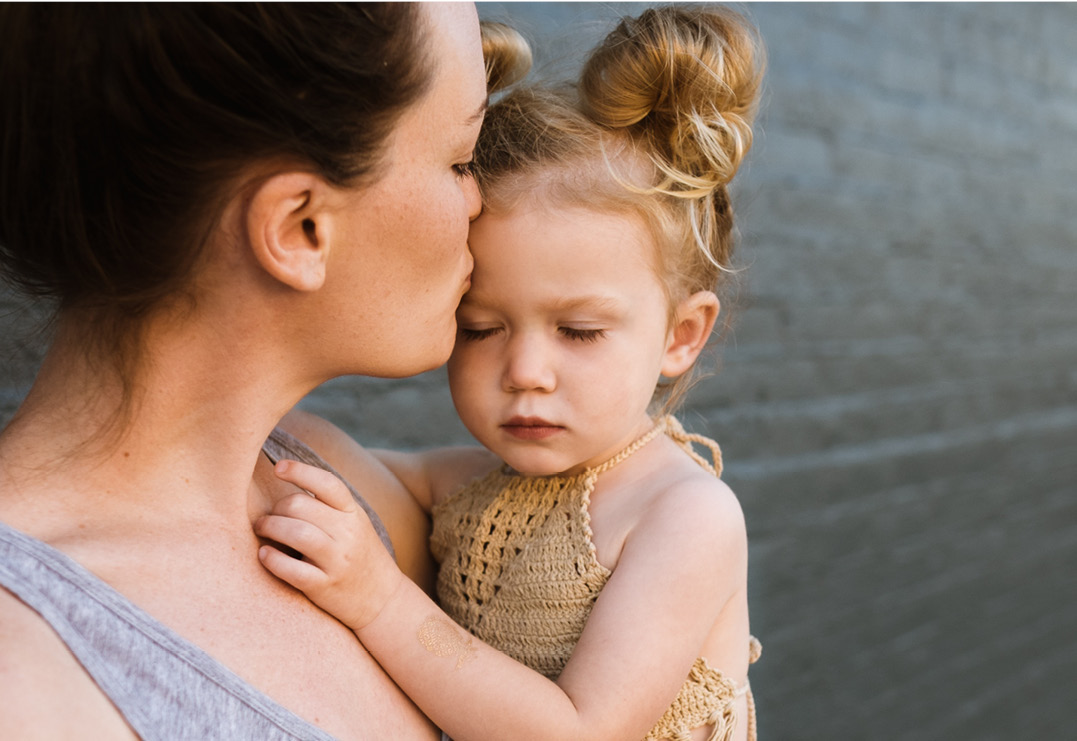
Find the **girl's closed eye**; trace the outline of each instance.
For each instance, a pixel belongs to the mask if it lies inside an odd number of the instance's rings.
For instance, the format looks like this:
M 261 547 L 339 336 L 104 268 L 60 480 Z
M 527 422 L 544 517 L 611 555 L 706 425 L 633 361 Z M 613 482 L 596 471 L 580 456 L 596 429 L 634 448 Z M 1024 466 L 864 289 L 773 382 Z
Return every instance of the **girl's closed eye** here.
M 589 329 L 563 326 L 558 328 L 561 334 L 571 340 L 591 343 L 596 342 L 606 336 L 606 331 L 603 329 Z
M 496 335 L 501 331 L 501 327 L 475 328 L 464 327 L 462 326 L 458 328 L 458 339 L 465 341 L 480 341 Z

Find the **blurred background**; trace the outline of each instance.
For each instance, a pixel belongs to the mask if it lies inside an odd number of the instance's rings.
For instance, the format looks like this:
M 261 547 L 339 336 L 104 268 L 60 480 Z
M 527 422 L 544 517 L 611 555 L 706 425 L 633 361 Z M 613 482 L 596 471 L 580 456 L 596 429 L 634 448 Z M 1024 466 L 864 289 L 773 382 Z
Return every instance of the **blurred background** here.
M 724 477 L 742 499 L 749 527 L 752 627 L 765 649 L 751 673 L 762 739 L 1072 739 L 1077 719 L 1077 290 L 1077 8 L 1068 4 L 761 4 L 736 5 L 757 22 L 769 50 L 767 89 L 755 147 L 734 188 L 745 274 L 736 325 L 719 347 L 711 376 L 693 390 L 682 416 L 688 428 L 720 440 L 728 463 Z M 328 383 L 302 402 L 368 444 L 409 448 L 470 440 L 455 418 L 441 370 L 401 381 L 347 378 Z M 636 3 L 479 3 L 482 17 L 510 22 L 533 41 L 539 74 L 567 77 L 619 16 L 644 9 Z M 0 423 L 10 416 L 32 379 L 46 336 L 40 312 L 0 289 Z

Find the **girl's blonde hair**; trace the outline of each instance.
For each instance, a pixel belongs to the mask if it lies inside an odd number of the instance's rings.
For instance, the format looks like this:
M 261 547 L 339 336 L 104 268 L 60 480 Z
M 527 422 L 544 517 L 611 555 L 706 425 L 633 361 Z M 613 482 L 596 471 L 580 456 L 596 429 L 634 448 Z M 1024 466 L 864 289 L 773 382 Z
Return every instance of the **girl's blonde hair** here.
M 671 314 L 681 299 L 701 290 L 717 291 L 730 283 L 734 248 L 733 213 L 727 188 L 752 145 L 752 123 L 758 107 L 765 63 L 762 43 L 755 28 L 740 13 L 724 8 L 691 9 L 663 6 L 623 20 L 588 57 L 577 85 L 517 88 L 490 107 L 476 150 L 476 170 L 486 209 L 509 209 L 525 198 L 640 217 L 655 239 L 656 272 L 666 289 Z M 682 377 L 666 391 L 666 407 L 671 407 L 690 381 Z M 513 68 L 510 62 L 493 62 L 496 68 Z

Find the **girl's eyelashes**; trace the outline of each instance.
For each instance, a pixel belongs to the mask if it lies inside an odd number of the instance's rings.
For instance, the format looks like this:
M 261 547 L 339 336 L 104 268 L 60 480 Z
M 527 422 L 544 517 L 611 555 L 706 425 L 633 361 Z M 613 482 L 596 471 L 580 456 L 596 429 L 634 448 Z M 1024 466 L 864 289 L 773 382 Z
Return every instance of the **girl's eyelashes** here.
M 458 327 L 458 335 L 459 339 L 465 341 L 479 341 L 486 339 L 495 335 L 501 331 L 501 327 L 496 327 L 480 329 L 475 329 L 463 327 Z
M 564 337 L 572 341 L 588 343 L 595 343 L 606 336 L 606 329 L 585 329 L 566 326 L 560 326 L 557 331 Z M 503 327 L 477 328 L 462 327 L 458 327 L 458 338 L 463 341 L 480 341 L 494 336 L 502 332 Z
M 452 166 L 458 177 L 464 178 L 473 176 L 474 166 L 474 161 L 469 161 L 464 163 L 459 163 Z
M 558 329 L 561 334 L 569 339 L 579 341 L 591 343 L 596 342 L 606 336 L 606 331 L 603 329 L 585 329 L 563 326 Z

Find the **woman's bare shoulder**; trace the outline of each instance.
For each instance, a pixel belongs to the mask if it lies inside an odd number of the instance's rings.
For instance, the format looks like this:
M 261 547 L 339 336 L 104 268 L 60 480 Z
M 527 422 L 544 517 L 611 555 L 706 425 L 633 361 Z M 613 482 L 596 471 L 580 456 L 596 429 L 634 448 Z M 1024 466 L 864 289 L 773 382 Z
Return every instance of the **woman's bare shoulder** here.
M 300 410 L 293 410 L 280 421 L 278 426 L 311 449 L 331 466 L 377 508 L 375 500 L 387 494 L 395 495 L 405 491 L 400 482 L 379 460 L 375 455 L 347 433 L 326 419 Z
M 293 409 L 278 423 L 278 427 L 308 446 L 329 463 L 335 467 L 338 462 L 349 463 L 352 457 L 360 461 L 372 461 L 373 457 L 353 438 L 340 428 L 325 418 L 299 409 Z

